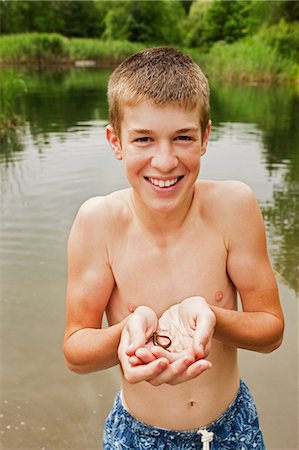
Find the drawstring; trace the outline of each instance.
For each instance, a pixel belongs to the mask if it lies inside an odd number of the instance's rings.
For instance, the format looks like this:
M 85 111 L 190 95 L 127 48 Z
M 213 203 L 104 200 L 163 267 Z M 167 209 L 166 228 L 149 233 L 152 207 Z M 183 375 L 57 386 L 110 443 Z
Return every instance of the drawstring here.
M 210 446 L 209 443 L 213 441 L 213 432 L 210 432 L 206 429 L 202 429 L 198 430 L 197 434 L 201 434 L 201 441 L 203 444 L 203 450 L 210 450 Z

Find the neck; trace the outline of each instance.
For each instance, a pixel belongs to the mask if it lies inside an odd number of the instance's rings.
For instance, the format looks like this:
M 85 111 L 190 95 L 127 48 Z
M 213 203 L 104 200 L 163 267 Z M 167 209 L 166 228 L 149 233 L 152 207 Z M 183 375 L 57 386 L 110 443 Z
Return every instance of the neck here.
M 144 230 L 154 238 L 162 242 L 178 234 L 186 223 L 191 213 L 193 204 L 194 204 L 195 188 L 184 201 L 179 208 L 172 210 L 153 210 L 147 207 L 147 205 L 131 190 L 131 203 L 133 212 Z

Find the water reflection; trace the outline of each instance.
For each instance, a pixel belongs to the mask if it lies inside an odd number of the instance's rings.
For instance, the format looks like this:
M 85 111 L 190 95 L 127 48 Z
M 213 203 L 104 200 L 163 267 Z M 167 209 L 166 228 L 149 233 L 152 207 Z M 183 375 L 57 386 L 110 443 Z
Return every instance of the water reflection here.
M 298 292 L 299 230 L 298 218 L 299 214 L 299 204 L 298 200 L 299 190 L 299 117 L 298 86 L 274 86 L 268 87 L 246 86 L 215 85 L 212 91 L 212 100 L 213 122 L 216 126 L 224 121 L 231 122 L 253 123 L 261 131 L 259 137 L 262 143 L 261 148 L 261 154 L 263 158 L 263 163 L 268 173 L 268 178 L 273 179 L 279 175 L 279 183 L 274 183 L 272 198 L 261 204 L 271 246 L 270 251 L 276 270 L 289 286 Z M 252 135 L 253 141 L 257 139 Z

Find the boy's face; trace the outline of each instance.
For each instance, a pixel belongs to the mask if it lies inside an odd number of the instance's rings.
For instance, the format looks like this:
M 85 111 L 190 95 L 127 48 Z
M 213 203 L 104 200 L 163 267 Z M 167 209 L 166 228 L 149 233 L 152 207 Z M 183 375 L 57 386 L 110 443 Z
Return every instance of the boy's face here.
M 193 188 L 200 169 L 200 157 L 205 153 L 210 131 L 210 122 L 203 136 L 201 132 L 199 112 L 197 108 L 190 111 L 175 105 L 158 106 L 147 102 L 134 106 L 124 106 L 120 137 L 111 126 L 107 126 L 107 138 L 117 159 L 123 159 L 128 180 L 133 189 L 135 196 L 153 210 L 169 212 L 175 208 L 179 208 L 184 202 L 188 202 L 193 194 Z

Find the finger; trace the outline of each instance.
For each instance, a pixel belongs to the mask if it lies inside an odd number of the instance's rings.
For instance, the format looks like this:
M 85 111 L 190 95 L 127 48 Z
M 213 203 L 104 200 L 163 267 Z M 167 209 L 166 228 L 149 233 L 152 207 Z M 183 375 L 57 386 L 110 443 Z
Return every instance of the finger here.
M 172 352 L 165 349 L 159 346 L 152 346 L 151 349 L 152 354 L 157 358 L 162 357 L 168 359 L 171 363 L 178 360 L 185 356 L 185 357 L 189 357 L 192 358 L 192 355 L 189 353 L 192 353 L 192 349 L 185 353 L 186 352 Z M 194 362 L 194 357 L 193 360 Z
M 128 360 L 130 365 L 132 366 L 141 365 L 145 363 L 139 358 L 135 355 L 131 356 L 130 356 Z
M 168 382 L 168 384 L 173 385 L 175 385 L 188 381 L 197 377 L 212 367 L 212 365 L 209 361 L 202 359 L 198 361 L 197 361 L 189 366 L 186 371 L 179 376 Z
M 156 357 L 149 349 L 145 347 L 141 347 L 136 350 L 135 354 L 139 359 L 143 361 L 144 364 L 147 364 L 155 360 L 160 357 L 163 357 L 163 355 L 159 356 Z
M 186 357 L 182 358 L 181 358 L 174 362 L 170 364 L 169 365 L 165 370 L 158 375 L 154 377 L 152 377 L 149 381 L 152 385 L 157 386 L 158 386 L 164 383 L 168 383 L 178 377 L 187 370 L 188 366 L 194 361 L 190 358 Z
M 131 320 L 133 321 L 128 322 L 126 328 L 127 339 L 127 343 L 126 354 L 129 356 L 133 356 L 138 348 L 144 346 L 146 342 L 145 330 L 143 328 L 139 320 Z
M 207 330 L 205 330 L 201 327 L 197 327 L 194 334 L 193 343 L 194 352 L 197 358 L 203 358 L 208 355 L 206 355 L 206 347 L 211 337 L 211 332 Z
M 142 381 L 146 381 L 154 377 L 159 376 L 160 373 L 167 369 L 169 362 L 162 358 L 154 360 L 150 363 L 136 366 L 129 366 L 123 367 L 124 375 L 128 382 L 132 384 L 135 384 Z

